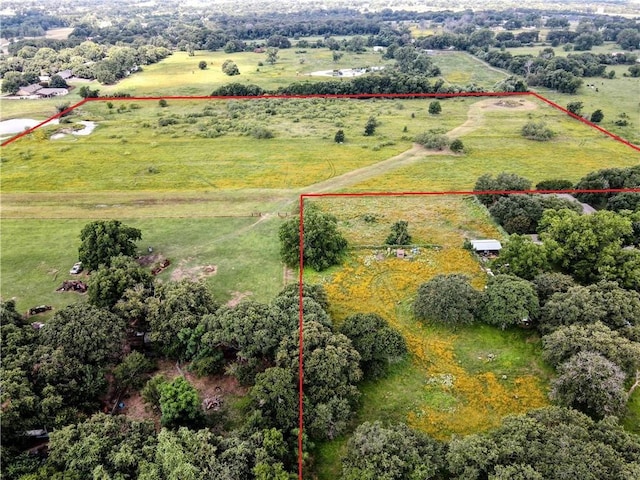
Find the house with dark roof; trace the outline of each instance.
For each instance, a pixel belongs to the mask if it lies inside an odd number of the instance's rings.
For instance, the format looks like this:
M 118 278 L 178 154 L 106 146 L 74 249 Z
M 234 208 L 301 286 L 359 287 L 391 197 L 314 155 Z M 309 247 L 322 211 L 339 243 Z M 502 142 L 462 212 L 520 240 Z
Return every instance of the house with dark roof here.
M 69 69 L 58 72 L 58 73 L 54 74 L 59 76 L 65 81 L 73 77 L 74 76 L 71 70 Z
M 20 87 L 20 88 L 16 94 L 17 95 L 23 97 L 28 97 L 32 96 L 37 95 L 37 92 L 43 88 L 41 85 L 37 84 L 31 84 L 31 85 Z

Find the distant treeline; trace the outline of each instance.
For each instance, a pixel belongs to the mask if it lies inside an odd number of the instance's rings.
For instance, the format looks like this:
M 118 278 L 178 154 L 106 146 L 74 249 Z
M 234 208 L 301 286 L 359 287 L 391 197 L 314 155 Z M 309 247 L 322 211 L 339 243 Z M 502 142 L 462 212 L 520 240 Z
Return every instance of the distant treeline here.
M 336 80 L 321 82 L 295 82 L 289 85 L 275 90 L 267 91 L 256 85 L 237 83 L 231 83 L 220 87 L 212 92 L 211 96 L 256 96 L 268 94 L 285 95 L 345 95 L 384 94 L 437 93 L 484 92 L 484 89 L 476 85 L 459 86 L 455 85 L 446 85 L 442 79 L 431 81 L 423 75 L 410 75 L 399 73 L 382 74 L 378 73 L 345 80 Z
M 43 35 L 46 29 L 70 25 L 75 26 L 69 40 L 92 40 L 102 44 L 136 44 L 147 43 L 168 48 L 218 50 L 234 40 L 249 41 L 264 40 L 275 35 L 297 39 L 312 36 L 322 37 L 359 35 L 376 38 L 376 44 L 388 45 L 409 35 L 408 24 L 420 24 L 427 28 L 440 27 L 446 33 L 422 39 L 422 48 L 446 48 L 450 46 L 460 49 L 466 49 L 473 44 L 472 34 L 478 30 L 504 28 L 493 40 L 492 45 L 512 47 L 543 40 L 555 46 L 572 42 L 579 49 L 587 49 L 603 41 L 617 41 L 622 30 L 640 31 L 640 26 L 632 19 L 603 15 L 525 9 L 502 11 L 415 12 L 386 9 L 379 12 L 362 13 L 352 9 L 335 9 L 289 13 L 275 12 L 253 13 L 249 15 L 227 15 L 211 16 L 195 10 L 185 10 L 178 14 L 159 13 L 153 9 L 129 5 L 130 14 L 125 17 L 115 15 L 108 26 L 84 20 L 74 22 L 69 19 L 28 11 L 16 16 L 3 19 L 3 36 L 9 38 Z M 545 27 L 552 30 L 545 39 L 539 38 L 539 30 Z M 569 30 L 569 20 L 580 22 L 575 32 Z M 512 30 L 531 29 L 515 34 Z M 635 38 L 629 44 L 634 45 Z
M 57 28 L 65 27 L 69 25 L 67 20 L 62 18 L 40 12 L 35 10 L 17 14 L 14 16 L 2 16 L 2 29 L 1 36 L 4 38 L 15 38 L 44 36 L 47 30 Z

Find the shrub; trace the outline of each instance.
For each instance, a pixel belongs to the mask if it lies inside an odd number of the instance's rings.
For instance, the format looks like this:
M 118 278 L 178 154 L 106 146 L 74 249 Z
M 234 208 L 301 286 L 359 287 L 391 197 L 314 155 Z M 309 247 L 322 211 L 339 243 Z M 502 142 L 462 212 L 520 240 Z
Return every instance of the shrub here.
M 571 181 L 562 179 L 551 179 L 547 180 L 544 180 L 535 185 L 536 190 L 564 190 L 573 188 L 573 184 Z
M 343 130 L 341 129 L 337 131 L 334 137 L 334 142 L 337 143 L 343 143 L 345 140 L 345 135 Z
M 366 125 L 365 126 L 364 135 L 367 136 L 372 136 L 375 132 L 375 130 L 378 125 L 378 123 L 375 117 L 371 116 L 367 121 Z
M 257 139 L 269 139 L 274 137 L 274 136 L 273 132 L 263 127 L 256 127 L 251 130 L 251 136 Z
M 450 150 L 454 152 L 455 153 L 460 153 L 464 151 L 464 146 L 463 142 L 459 139 L 456 139 L 451 142 L 449 146 Z
M 162 127 L 176 124 L 178 123 L 176 119 L 172 118 L 162 118 L 158 119 L 158 125 Z
M 436 115 L 441 113 L 442 109 L 441 105 L 439 101 L 434 101 L 429 104 L 428 110 L 429 114 Z
M 599 109 L 597 109 L 591 114 L 590 121 L 594 123 L 599 123 L 603 120 L 604 116 L 603 112 Z
M 547 141 L 552 139 L 556 135 L 551 129 L 547 128 L 544 122 L 538 122 L 530 121 L 522 127 L 521 131 L 521 135 L 526 138 L 531 140 L 540 141 Z
M 158 103 L 160 107 L 167 107 L 168 105 L 167 101 L 164 99 L 160 99 Z
M 409 245 L 412 239 L 408 231 L 408 222 L 404 221 L 398 221 L 391 227 L 391 232 L 385 241 L 385 245 Z
M 231 60 L 227 60 L 223 63 L 222 68 L 222 70 L 226 75 L 231 76 L 239 75 L 241 73 L 240 72 L 236 63 Z
M 568 111 L 576 115 L 580 116 L 582 111 L 583 106 L 583 102 L 579 101 L 574 101 L 569 103 L 566 107 Z
M 415 142 L 429 149 L 441 150 L 448 146 L 449 142 L 448 138 L 444 135 L 433 132 L 425 132 L 415 137 Z
M 198 69 L 205 70 L 207 67 L 207 62 L 203 60 L 201 62 L 200 60 L 198 67 L 200 68 Z

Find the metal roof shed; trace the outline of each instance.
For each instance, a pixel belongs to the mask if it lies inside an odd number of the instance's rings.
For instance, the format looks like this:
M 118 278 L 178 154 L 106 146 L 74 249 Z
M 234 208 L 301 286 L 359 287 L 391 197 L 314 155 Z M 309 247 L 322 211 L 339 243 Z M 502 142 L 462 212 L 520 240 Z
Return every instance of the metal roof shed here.
M 475 251 L 477 252 L 498 251 L 502 249 L 501 243 L 497 240 L 489 239 L 487 240 L 472 240 L 471 243 Z

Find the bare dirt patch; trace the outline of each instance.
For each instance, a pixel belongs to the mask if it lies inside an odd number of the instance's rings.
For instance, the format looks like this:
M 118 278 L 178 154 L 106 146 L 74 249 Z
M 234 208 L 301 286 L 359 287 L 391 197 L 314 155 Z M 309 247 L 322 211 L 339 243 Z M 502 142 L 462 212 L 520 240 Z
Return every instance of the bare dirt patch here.
M 201 399 L 216 397 L 221 398 L 224 402 L 227 397 L 238 397 L 246 395 L 248 391 L 248 387 L 242 387 L 234 377 L 223 375 L 207 376 L 199 378 L 187 370 L 189 364 L 177 365 L 174 361 L 162 360 L 158 362 L 158 368 L 153 375 L 160 374 L 164 375 L 170 381 L 181 375 L 182 375 L 197 389 Z M 126 406 L 120 412 L 135 420 L 153 420 L 159 429 L 160 419 L 159 415 L 147 409 L 146 405 L 141 396 L 140 392 L 134 392 L 122 400 Z
M 185 279 L 193 281 L 198 281 L 202 279 L 217 274 L 217 266 L 209 264 L 210 265 L 188 266 L 190 259 L 182 259 L 176 266 L 171 274 L 171 281 L 179 281 Z
M 140 256 L 137 258 L 137 262 L 143 267 L 147 267 L 160 262 L 164 260 L 166 258 L 160 254 L 150 254 L 148 255 Z
M 493 98 L 479 101 L 470 105 L 467 115 L 467 120 L 461 125 L 446 133 L 451 138 L 468 134 L 480 127 L 484 122 L 484 114 L 487 112 L 498 111 L 507 109 L 515 111 L 528 111 L 537 109 L 538 107 L 535 103 L 524 99 L 498 99 Z
M 231 293 L 232 297 L 226 304 L 226 305 L 230 307 L 234 307 L 238 305 L 241 301 L 250 296 L 254 293 L 249 291 L 243 292 L 236 291 Z

